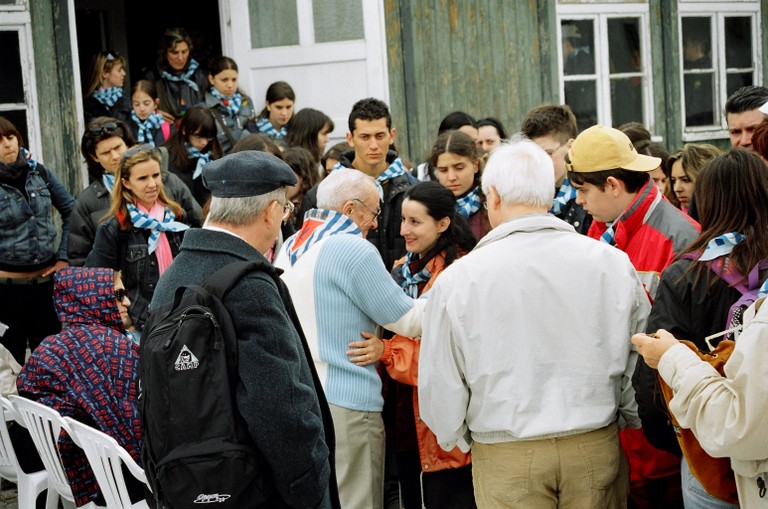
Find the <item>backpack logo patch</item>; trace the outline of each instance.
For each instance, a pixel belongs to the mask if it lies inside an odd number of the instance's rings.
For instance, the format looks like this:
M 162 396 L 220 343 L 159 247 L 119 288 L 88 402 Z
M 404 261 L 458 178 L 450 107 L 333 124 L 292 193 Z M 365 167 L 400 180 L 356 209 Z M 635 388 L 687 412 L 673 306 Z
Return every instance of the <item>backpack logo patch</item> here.
M 174 364 L 176 370 L 179 371 L 189 370 L 198 368 L 199 364 L 198 358 L 190 351 L 186 345 L 184 345 L 179 355 Z
M 230 498 L 230 495 L 226 494 L 220 494 L 217 493 L 213 494 L 199 494 L 197 498 L 194 502 L 196 504 L 217 503 L 221 503 L 224 502 Z

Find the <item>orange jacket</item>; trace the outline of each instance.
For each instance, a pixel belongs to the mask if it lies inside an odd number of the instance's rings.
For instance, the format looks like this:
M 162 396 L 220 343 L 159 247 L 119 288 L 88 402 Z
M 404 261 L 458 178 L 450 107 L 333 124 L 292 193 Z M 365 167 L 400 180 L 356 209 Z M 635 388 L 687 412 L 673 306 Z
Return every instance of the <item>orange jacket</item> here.
M 435 436 L 420 418 L 419 410 L 417 385 L 418 377 L 418 364 L 420 348 L 420 339 L 414 339 L 396 335 L 391 340 L 384 340 L 384 351 L 381 360 L 390 376 L 398 382 L 413 386 L 413 406 L 417 438 L 422 471 L 431 472 L 452 468 L 458 468 L 471 464 L 471 457 L 469 453 L 464 453 L 457 447 L 450 451 L 444 451 L 438 444 Z M 427 263 L 426 267 L 432 275 L 430 279 L 424 286 L 420 293 L 425 293 L 431 286 L 438 276 L 445 268 L 445 258 L 444 253 L 440 253 Z M 395 267 L 403 265 L 406 258 L 402 258 L 395 263 Z

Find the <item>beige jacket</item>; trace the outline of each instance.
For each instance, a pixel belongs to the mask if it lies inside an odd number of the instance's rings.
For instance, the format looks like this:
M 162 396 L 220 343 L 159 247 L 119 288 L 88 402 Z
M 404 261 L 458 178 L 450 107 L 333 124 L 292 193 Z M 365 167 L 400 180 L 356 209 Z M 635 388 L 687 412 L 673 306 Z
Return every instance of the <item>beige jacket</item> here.
M 4 346 L 0 344 L 0 395 L 6 397 L 17 394 L 16 379 L 21 369 L 21 367 L 11 354 Z
M 758 494 L 758 477 L 768 483 L 768 379 L 768 305 L 760 306 L 761 299 L 744 313 L 745 328 L 737 339 L 735 348 L 724 368 L 725 377 L 721 377 L 709 364 L 702 361 L 687 347 L 681 344 L 670 348 L 662 357 L 659 364 L 659 373 L 675 392 L 669 406 L 681 425 L 691 429 L 706 452 L 714 457 L 730 457 L 735 474 L 741 508 L 768 507 L 768 495 L 761 499 Z

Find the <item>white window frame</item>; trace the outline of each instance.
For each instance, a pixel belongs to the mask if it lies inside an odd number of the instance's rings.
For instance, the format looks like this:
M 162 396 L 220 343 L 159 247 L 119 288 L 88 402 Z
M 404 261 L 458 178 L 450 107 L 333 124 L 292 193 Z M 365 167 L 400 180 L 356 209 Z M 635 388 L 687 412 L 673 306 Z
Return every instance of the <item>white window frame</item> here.
M 691 142 L 715 139 L 729 139 L 727 123 L 722 111 L 727 99 L 727 75 L 729 71 L 734 72 L 741 70 L 736 68 L 728 69 L 725 64 L 725 29 L 724 22 L 726 17 L 750 17 L 751 22 L 754 71 L 753 85 L 762 85 L 762 50 L 759 18 L 760 12 L 760 2 L 752 0 L 718 1 L 697 0 L 699 1 L 681 1 L 678 7 L 678 30 L 680 89 L 680 100 L 681 122 L 685 122 L 685 111 L 683 59 L 682 22 L 683 17 L 710 17 L 714 23 L 712 53 L 712 59 L 715 70 L 714 83 L 714 95 L 716 99 L 715 126 L 682 127 L 682 141 Z
M 6 111 L 21 110 L 26 111 L 27 131 L 27 139 L 25 143 L 35 159 L 44 163 L 42 151 L 42 144 L 38 114 L 38 103 L 31 27 L 31 17 L 26 3 L 22 0 L 13 5 L 0 6 L 0 31 L 10 31 L 17 32 L 18 36 L 22 79 L 24 91 L 24 103 L 0 103 L 0 114 Z
M 653 83 L 651 78 L 652 60 L 649 21 L 649 8 L 647 3 L 619 4 L 613 3 L 557 4 L 557 18 L 558 70 L 560 94 L 560 102 L 565 104 L 565 82 L 578 77 L 574 76 L 565 77 L 563 73 L 562 37 L 561 22 L 568 20 L 593 20 L 595 28 L 596 72 L 597 115 L 598 123 L 608 126 L 612 125 L 610 86 L 610 79 L 637 75 L 638 73 L 625 73 L 609 74 L 608 20 L 614 18 L 638 17 L 640 24 L 640 46 L 642 54 L 643 70 L 639 73 L 643 78 L 643 122 L 653 133 L 655 129 L 655 121 L 653 99 Z

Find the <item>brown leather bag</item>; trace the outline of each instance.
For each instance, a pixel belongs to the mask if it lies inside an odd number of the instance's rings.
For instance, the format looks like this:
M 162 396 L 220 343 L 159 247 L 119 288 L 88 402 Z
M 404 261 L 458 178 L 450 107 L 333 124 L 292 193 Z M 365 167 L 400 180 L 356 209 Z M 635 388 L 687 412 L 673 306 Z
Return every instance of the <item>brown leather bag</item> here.
M 729 458 L 713 458 L 704 451 L 693 433 L 690 429 L 682 428 L 673 414 L 669 411 L 669 416 L 681 448 L 691 472 L 709 494 L 719 499 L 737 505 L 738 501 L 734 475 Z M 731 340 L 722 340 L 712 352 L 702 352 L 690 341 L 681 340 L 681 342 L 696 352 L 699 358 L 713 366 L 720 375 L 724 375 L 724 367 L 734 348 L 735 342 Z M 673 396 L 673 391 L 660 376 L 657 376 L 667 407 Z

